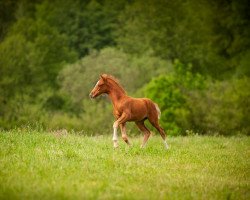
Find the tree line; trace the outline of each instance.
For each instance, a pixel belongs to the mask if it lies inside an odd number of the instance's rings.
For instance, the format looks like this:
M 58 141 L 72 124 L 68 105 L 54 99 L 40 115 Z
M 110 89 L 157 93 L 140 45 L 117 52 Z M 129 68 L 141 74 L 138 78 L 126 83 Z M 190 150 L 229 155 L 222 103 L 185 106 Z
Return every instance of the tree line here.
M 111 107 L 108 98 L 102 97 L 95 102 L 89 100 L 88 94 L 101 73 L 110 73 L 119 79 L 130 96 L 140 97 L 145 96 L 151 98 L 160 105 L 162 112 L 161 123 L 170 135 L 184 135 L 192 133 L 233 135 L 250 133 L 250 87 L 249 83 L 250 69 L 250 26 L 249 5 L 247 0 L 220 0 L 216 1 L 202 0 L 122 0 L 118 1 L 106 0 L 69 0 L 61 1 L 37 0 L 33 1 L 25 0 L 5 0 L 0 2 L 0 128 L 7 129 L 28 125 L 34 127 L 41 126 L 47 129 L 57 129 L 64 128 L 83 131 L 87 134 L 102 134 L 110 129 L 113 120 L 111 112 Z

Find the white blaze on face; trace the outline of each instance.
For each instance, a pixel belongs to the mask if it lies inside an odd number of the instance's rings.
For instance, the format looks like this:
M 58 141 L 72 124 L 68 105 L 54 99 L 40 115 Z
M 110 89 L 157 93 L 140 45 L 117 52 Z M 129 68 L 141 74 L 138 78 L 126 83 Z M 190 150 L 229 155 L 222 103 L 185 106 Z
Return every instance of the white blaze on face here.
M 99 82 L 98 80 L 94 88 L 96 88 L 98 86 Z
M 99 81 L 97 81 L 96 85 L 95 85 L 90 94 L 93 99 L 94 92 L 95 94 L 96 92 L 96 91 Z

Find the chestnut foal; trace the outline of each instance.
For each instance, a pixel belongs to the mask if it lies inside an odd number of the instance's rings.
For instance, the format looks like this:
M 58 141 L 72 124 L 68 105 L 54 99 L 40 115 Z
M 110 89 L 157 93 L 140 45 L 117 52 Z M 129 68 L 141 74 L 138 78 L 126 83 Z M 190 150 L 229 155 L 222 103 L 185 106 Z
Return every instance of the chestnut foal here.
M 112 102 L 113 106 L 113 113 L 116 119 L 113 125 L 113 137 L 114 147 L 117 148 L 118 146 L 118 140 L 117 129 L 119 125 L 121 130 L 123 140 L 129 145 L 130 145 L 126 132 L 125 122 L 134 121 L 140 130 L 144 133 L 144 137 L 143 142 L 141 146 L 143 149 L 151 133 L 145 125 L 144 122 L 147 118 L 151 124 L 159 131 L 164 142 L 166 149 L 169 149 L 168 145 L 166 141 L 166 136 L 163 128 L 159 124 L 158 120 L 161 114 L 158 105 L 151 100 L 146 98 L 134 98 L 127 96 L 125 91 L 119 83 L 115 78 L 109 75 L 103 74 L 100 78 L 91 92 L 90 95 L 91 98 L 94 98 L 104 93 L 108 94 Z

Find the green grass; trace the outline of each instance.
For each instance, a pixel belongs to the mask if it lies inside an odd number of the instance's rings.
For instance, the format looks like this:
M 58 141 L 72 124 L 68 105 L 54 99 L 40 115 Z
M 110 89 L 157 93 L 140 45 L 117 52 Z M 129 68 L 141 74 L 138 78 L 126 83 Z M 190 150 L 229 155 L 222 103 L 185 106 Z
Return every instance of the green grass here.
M 0 132 L 0 199 L 250 199 L 250 137 L 203 137 L 199 136 L 181 137 L 173 137 L 168 139 L 171 148 L 168 152 L 164 148 L 159 135 L 151 137 L 145 150 L 139 148 L 142 137 L 132 138 L 133 147 L 129 148 L 120 139 L 120 149 L 113 150 L 111 136 L 88 137 L 74 134 L 64 135 L 54 135 L 50 133 L 40 133 L 27 131 Z

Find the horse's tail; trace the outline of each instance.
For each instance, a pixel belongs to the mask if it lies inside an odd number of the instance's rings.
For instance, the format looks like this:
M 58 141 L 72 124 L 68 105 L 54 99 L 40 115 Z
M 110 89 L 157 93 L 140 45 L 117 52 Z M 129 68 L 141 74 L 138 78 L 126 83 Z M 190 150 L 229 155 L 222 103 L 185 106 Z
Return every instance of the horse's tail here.
M 158 114 L 158 118 L 159 120 L 161 116 L 161 112 L 159 107 L 155 102 L 154 104 Z

